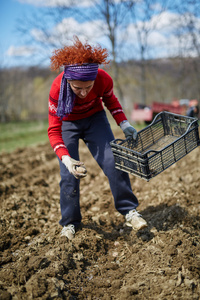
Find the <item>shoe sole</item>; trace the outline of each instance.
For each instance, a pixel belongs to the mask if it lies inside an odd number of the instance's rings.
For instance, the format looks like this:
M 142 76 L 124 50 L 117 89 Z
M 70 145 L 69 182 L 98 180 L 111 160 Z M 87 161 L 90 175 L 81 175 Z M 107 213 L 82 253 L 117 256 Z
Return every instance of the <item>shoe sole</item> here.
M 132 227 L 132 229 L 136 230 L 140 230 L 145 228 L 149 226 L 146 224 L 141 225 L 138 229 L 138 227 L 133 227 L 133 225 L 131 223 L 127 222 L 126 221 L 125 226 Z
M 66 235 L 62 234 L 64 235 L 60 235 L 60 237 L 65 237 L 69 240 L 73 240 L 75 238 L 75 234 L 74 236 L 70 236 Z

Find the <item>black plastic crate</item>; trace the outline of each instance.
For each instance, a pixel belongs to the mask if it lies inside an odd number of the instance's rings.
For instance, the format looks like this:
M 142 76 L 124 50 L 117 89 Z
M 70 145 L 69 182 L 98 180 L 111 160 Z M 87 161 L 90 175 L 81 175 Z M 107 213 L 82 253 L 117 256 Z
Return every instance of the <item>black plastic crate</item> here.
M 200 145 L 198 126 L 198 120 L 193 118 L 166 112 L 165 111 L 158 114 L 150 125 L 138 132 L 138 142 L 136 146 L 133 140 L 127 140 L 116 139 L 110 143 L 114 155 L 116 168 L 140 177 L 148 181 L 169 167 Z

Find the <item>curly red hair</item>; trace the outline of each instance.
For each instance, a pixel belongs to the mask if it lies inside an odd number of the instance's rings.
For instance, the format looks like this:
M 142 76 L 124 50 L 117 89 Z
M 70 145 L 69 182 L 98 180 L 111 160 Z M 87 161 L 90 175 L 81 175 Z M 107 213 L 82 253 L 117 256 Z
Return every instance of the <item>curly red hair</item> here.
M 93 47 L 86 42 L 85 44 L 81 43 L 81 42 L 76 35 L 74 38 L 74 44 L 71 46 L 66 46 L 60 49 L 54 51 L 52 56 L 51 59 L 51 68 L 52 70 L 56 70 L 63 65 L 78 64 L 83 65 L 81 64 L 88 63 L 106 64 L 110 63 L 107 60 L 109 54 L 107 49 L 103 49 L 99 46 Z

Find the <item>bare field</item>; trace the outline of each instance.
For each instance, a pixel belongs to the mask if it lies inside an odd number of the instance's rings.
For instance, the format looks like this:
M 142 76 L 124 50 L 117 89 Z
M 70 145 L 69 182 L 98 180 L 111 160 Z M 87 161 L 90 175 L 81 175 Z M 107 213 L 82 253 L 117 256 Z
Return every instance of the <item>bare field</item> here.
M 84 145 L 80 143 L 80 155 L 88 170 L 88 174 L 81 182 L 81 209 L 83 220 L 82 229 L 78 231 L 74 240 L 69 243 L 64 237 L 60 238 L 61 227 L 58 223 L 60 218 L 59 195 L 59 183 L 60 179 L 58 161 L 49 144 L 19 149 L 11 153 L 1 155 L 0 168 L 1 228 L 0 248 L 1 252 L 0 287 L 0 299 L 125 299 L 200 299 L 200 239 L 199 235 L 200 223 L 200 148 L 196 149 L 174 165 L 148 182 L 130 175 L 133 190 L 137 196 L 140 204 L 138 209 L 149 224 L 148 228 L 139 232 L 135 232 L 123 226 L 124 218 L 115 211 L 112 197 L 107 179 L 102 172 Z

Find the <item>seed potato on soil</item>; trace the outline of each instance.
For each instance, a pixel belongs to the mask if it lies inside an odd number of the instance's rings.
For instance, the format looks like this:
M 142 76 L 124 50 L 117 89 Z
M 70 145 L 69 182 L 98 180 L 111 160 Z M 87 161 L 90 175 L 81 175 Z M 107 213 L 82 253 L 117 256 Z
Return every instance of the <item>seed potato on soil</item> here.
M 138 209 L 149 224 L 148 228 L 137 232 L 123 226 L 124 218 L 115 210 L 112 197 L 107 179 L 98 166 L 83 143 L 80 144 L 80 160 L 84 162 L 87 170 L 87 176 L 81 180 L 81 196 L 82 228 L 77 232 L 74 240 L 69 241 L 64 237 L 60 237 L 61 226 L 57 223 L 60 218 L 59 195 L 59 183 L 60 179 L 58 161 L 49 143 L 43 145 L 17 150 L 9 154 L 5 153 L 1 154 L 0 169 L 1 227 L 0 249 L 1 253 L 0 286 L 0 299 L 125 299 L 200 299 L 200 193 L 200 148 L 196 149 L 171 167 L 148 182 L 134 176 L 130 176 L 132 187 L 139 200 L 140 205 Z

